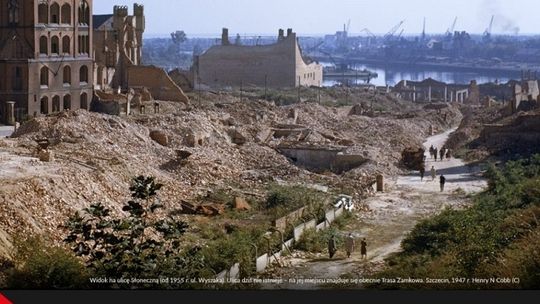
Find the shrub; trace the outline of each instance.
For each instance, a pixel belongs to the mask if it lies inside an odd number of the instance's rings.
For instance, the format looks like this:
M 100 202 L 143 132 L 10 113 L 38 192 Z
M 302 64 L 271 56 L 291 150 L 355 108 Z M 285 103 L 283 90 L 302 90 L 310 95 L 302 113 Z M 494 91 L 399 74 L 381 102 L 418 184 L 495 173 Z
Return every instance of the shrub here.
M 88 275 L 83 264 L 74 256 L 68 251 L 63 248 L 47 246 L 44 242 L 37 238 L 29 238 L 15 244 L 15 254 L 16 258 L 14 267 L 7 271 L 6 283 L 8 288 L 13 289 L 78 289 L 87 287 Z

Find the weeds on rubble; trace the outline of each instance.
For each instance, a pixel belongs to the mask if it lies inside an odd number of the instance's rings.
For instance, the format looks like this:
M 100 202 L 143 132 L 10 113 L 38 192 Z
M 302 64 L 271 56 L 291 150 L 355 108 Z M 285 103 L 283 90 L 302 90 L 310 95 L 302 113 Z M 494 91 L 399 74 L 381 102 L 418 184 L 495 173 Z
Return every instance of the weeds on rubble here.
M 271 185 L 269 191 L 263 206 L 274 218 L 278 218 L 284 216 L 289 213 L 300 208 L 308 206 L 310 210 L 304 213 L 310 216 L 322 209 L 327 198 L 327 194 L 325 194 L 316 190 L 298 186 L 287 186 Z
M 66 249 L 47 245 L 41 238 L 35 237 L 16 237 L 14 245 L 14 260 L 9 263 L 4 263 L 6 267 L 2 271 L 5 275 L 5 281 L 3 285 L 9 289 L 78 289 L 87 287 L 89 274 L 80 260 L 75 257 Z

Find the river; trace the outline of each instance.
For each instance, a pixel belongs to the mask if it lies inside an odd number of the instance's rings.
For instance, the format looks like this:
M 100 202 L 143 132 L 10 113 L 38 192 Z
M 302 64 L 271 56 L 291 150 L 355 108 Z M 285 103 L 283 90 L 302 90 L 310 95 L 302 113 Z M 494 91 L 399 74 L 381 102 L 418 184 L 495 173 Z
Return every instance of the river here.
M 358 70 L 367 70 L 378 73 L 378 77 L 371 79 L 370 83 L 379 86 L 384 86 L 388 85 L 392 86 L 403 80 L 421 81 L 425 79 L 430 78 L 443 82 L 451 84 L 469 84 L 471 80 L 476 80 L 479 84 L 498 81 L 504 83 L 512 79 L 518 79 L 521 77 L 519 72 L 489 72 L 485 71 L 473 72 L 469 72 L 440 69 L 428 69 L 398 66 L 386 67 L 380 65 L 364 64 L 357 64 L 351 68 Z M 341 79 L 324 78 L 323 86 L 332 86 L 338 84 L 364 84 L 367 82 L 363 79 L 348 78 L 347 80 Z M 320 62 L 324 66 L 330 66 L 333 64 L 326 62 Z

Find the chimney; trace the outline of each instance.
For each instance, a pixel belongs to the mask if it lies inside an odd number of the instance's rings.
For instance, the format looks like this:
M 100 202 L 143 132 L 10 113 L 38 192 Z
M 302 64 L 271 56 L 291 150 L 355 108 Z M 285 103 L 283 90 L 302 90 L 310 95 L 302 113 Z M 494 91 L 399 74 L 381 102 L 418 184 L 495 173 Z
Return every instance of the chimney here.
M 278 41 L 280 41 L 284 39 L 284 31 L 283 29 L 279 29 L 278 34 Z
M 291 36 L 292 32 L 293 34 L 292 28 L 288 28 L 287 31 L 287 37 Z
M 222 45 L 228 45 L 230 44 L 229 39 L 229 35 L 228 30 L 227 28 L 223 28 L 222 31 Z

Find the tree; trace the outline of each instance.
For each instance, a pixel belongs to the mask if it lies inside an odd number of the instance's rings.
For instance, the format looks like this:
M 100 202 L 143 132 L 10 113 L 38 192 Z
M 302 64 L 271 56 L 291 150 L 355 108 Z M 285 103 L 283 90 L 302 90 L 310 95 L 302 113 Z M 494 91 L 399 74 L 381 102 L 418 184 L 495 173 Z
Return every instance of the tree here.
M 178 30 L 172 33 L 171 32 L 171 37 L 174 43 L 176 44 L 180 44 L 184 43 L 187 39 L 187 37 L 184 31 L 182 30 Z
M 100 203 L 94 204 L 71 217 L 67 224 L 70 234 L 65 240 L 72 248 L 76 255 L 84 258 L 89 269 L 97 276 L 119 277 L 129 277 L 134 276 L 157 277 L 164 274 L 182 271 L 192 271 L 187 266 L 194 267 L 203 266 L 202 261 L 194 261 L 180 254 L 181 239 L 188 226 L 185 222 L 177 220 L 171 215 L 165 215 L 160 211 L 163 207 L 157 195 L 162 186 L 151 177 L 140 176 L 133 179 L 130 189 L 132 198 L 122 209 L 128 215 L 118 218 L 113 217 L 110 210 Z M 189 254 L 194 255 L 195 247 Z

